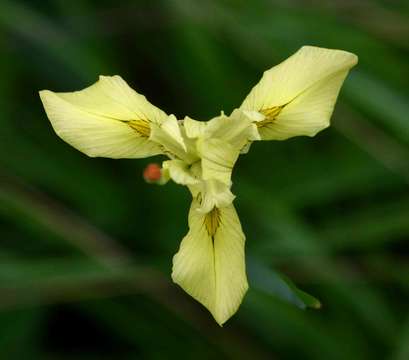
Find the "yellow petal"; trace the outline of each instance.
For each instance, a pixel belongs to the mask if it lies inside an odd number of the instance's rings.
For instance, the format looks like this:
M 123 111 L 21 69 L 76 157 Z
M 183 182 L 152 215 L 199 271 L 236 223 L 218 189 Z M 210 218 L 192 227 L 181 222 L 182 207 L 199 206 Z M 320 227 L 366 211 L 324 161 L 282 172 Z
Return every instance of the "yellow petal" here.
M 179 251 L 173 258 L 173 267 L 172 278 L 174 282 L 178 284 L 190 295 L 205 306 L 212 314 L 220 326 L 229 319 L 237 310 L 248 288 L 245 267 L 244 249 L 245 237 L 242 231 L 241 226 L 233 205 L 219 209 L 205 215 L 197 211 L 199 204 L 194 200 L 189 215 L 189 232 L 182 241 Z
M 203 213 L 207 213 L 211 211 L 215 207 L 220 208 L 225 207 L 231 204 L 235 198 L 231 191 L 229 186 L 217 180 L 211 179 L 202 181 L 200 192 L 201 194 L 201 205 L 197 210 Z
M 144 120 L 156 123 L 160 123 L 167 118 L 166 113 L 151 104 L 143 95 L 139 94 L 131 88 L 128 85 L 119 75 L 113 76 L 100 76 L 98 81 L 94 84 L 80 91 L 65 93 L 58 93 L 57 95 L 74 106 L 80 108 L 89 113 L 124 121 L 139 120 Z
M 229 186 L 231 185 L 231 176 L 233 167 L 239 155 L 239 149 L 236 149 L 231 145 L 222 140 L 216 138 L 214 139 L 199 139 L 197 144 L 198 151 L 201 158 L 202 172 L 202 177 L 204 180 L 215 179 Z
M 107 116 L 99 115 L 103 112 L 92 112 L 84 106 L 81 96 L 81 91 L 77 92 L 71 97 L 67 94 L 54 93 L 48 90 L 40 91 L 40 96 L 47 114 L 56 133 L 65 141 L 77 149 L 89 156 L 94 157 L 125 158 L 137 158 L 150 156 L 160 154 L 161 150 L 158 145 L 148 140 L 147 136 L 143 136 L 125 122 L 111 117 L 113 110 L 109 111 Z M 80 105 L 76 105 L 75 100 L 79 100 Z M 66 101 L 69 97 L 71 101 Z
M 357 62 L 357 56 L 345 51 L 320 48 L 308 46 L 304 46 L 292 56 L 280 64 L 265 72 L 261 80 L 251 91 L 244 101 L 240 108 L 245 111 L 256 111 L 265 116 L 261 121 L 257 123 L 262 139 L 266 140 L 273 139 L 283 139 L 298 135 L 313 135 L 324 128 L 328 124 L 337 95 L 344 79 L 348 72 Z M 314 115 L 306 114 L 314 108 Z M 274 129 L 275 123 L 281 123 Z M 313 101 L 313 106 L 308 104 Z M 300 122 L 301 117 L 305 119 Z M 294 119 L 290 114 L 295 115 Z M 327 82 L 332 82 L 328 86 Z M 300 97 L 305 101 L 300 101 Z M 289 123 L 284 125 L 284 121 Z
M 305 91 L 286 106 L 281 111 L 274 121 L 258 128 L 262 139 L 267 140 L 273 139 L 276 140 L 284 140 L 294 136 L 298 136 L 302 135 L 309 136 L 314 136 L 320 131 L 326 128 L 330 125 L 330 121 L 339 91 L 348 72 L 342 71 L 315 84 Z
M 189 155 L 184 141 L 178 121 L 174 115 L 170 115 L 161 125 L 153 124 L 151 126 L 151 131 L 150 140 L 162 145 L 164 147 L 171 157 L 178 157 L 179 159 L 188 160 Z
M 201 181 L 196 178 L 190 169 L 190 166 L 185 162 L 181 160 L 176 159 L 174 160 L 170 160 L 163 162 L 163 169 L 168 172 L 171 179 L 177 183 L 183 185 L 192 185 L 197 184 Z
M 251 119 L 244 114 L 241 110 L 235 109 L 229 117 L 222 114 L 221 116 L 211 119 L 208 123 L 204 133 L 207 138 L 217 138 L 226 142 L 227 142 L 235 148 L 241 150 L 249 141 L 260 140 L 256 125 L 255 125 Z
M 187 137 L 192 138 L 197 138 L 203 135 L 207 125 L 207 122 L 199 121 L 190 118 L 186 116 L 184 120 L 183 121 L 183 125 L 186 132 Z

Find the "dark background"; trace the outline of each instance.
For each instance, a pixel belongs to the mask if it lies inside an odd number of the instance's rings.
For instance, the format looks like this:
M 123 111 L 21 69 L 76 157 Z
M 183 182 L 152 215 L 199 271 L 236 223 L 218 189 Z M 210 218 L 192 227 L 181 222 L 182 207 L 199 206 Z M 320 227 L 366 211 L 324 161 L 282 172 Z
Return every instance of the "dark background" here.
M 409 4 L 405 1 L 84 1 L 24 1 L 0 0 L 0 359 L 228 359 L 409 359 L 409 192 L 409 113 L 408 94 Z M 170 282 L 171 260 L 187 230 L 187 214 L 190 202 L 188 191 L 171 183 L 163 187 L 146 184 L 141 175 L 144 167 L 153 159 L 130 160 L 91 159 L 64 143 L 54 134 L 41 105 L 37 90 L 74 91 L 96 82 L 98 75 L 120 74 L 130 85 L 168 113 L 204 120 L 237 107 L 265 69 L 285 59 L 304 44 L 348 50 L 358 54 L 360 61 L 345 82 L 332 121 L 333 126 L 313 138 L 296 138 L 283 142 L 262 142 L 254 144 L 249 154 L 241 157 L 234 174 L 235 202 L 247 237 L 246 252 L 250 271 L 263 269 L 249 279 L 251 288 L 237 314 L 221 329 L 200 305 Z M 299 309 L 275 287 L 276 271 L 290 277 L 299 287 L 321 299 L 322 309 Z

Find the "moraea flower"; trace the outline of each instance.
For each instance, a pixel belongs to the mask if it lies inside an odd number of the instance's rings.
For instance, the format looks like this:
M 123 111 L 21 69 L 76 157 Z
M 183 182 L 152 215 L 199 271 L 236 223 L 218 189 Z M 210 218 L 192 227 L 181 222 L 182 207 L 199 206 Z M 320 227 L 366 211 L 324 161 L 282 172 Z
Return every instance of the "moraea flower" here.
M 224 113 L 206 122 L 197 121 L 187 117 L 178 121 L 174 115 L 169 115 L 153 105 L 143 96 L 132 90 L 120 76 L 101 76 L 95 84 L 81 91 L 64 93 L 56 93 L 46 90 L 39 92 L 47 114 L 56 133 L 69 144 L 91 157 L 128 158 L 139 158 L 162 154 L 170 159 L 163 162 L 162 167 L 154 165 L 146 169 L 144 175 L 147 181 L 163 183 L 170 179 L 179 184 L 187 186 L 193 197 L 188 219 L 189 231 L 182 241 L 178 252 L 173 259 L 172 279 L 210 311 L 220 326 L 236 312 L 248 288 L 245 267 L 244 245 L 245 239 L 233 202 L 235 197 L 231 191 L 233 168 L 240 154 L 247 153 L 252 142 L 262 140 L 281 140 L 300 135 L 313 136 L 328 126 L 340 88 L 348 72 L 357 62 L 357 57 L 349 52 L 305 46 L 285 61 L 265 72 L 260 81 L 250 92 L 241 105 L 227 117 Z

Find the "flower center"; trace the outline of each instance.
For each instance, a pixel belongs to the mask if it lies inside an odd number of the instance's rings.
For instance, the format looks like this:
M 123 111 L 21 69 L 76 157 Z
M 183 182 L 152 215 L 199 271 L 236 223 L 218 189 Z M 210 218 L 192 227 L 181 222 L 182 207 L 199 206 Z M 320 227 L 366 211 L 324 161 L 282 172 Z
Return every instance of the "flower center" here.
M 204 222 L 207 231 L 209 235 L 209 236 L 214 237 L 218 228 L 220 224 L 220 210 L 216 207 L 214 207 L 210 212 L 206 214 Z
M 150 126 L 148 121 L 144 120 L 133 120 L 128 122 L 128 125 L 137 132 L 143 137 L 147 137 L 147 139 L 150 135 Z
M 285 105 L 281 105 L 283 106 L 277 106 L 270 108 L 260 110 L 260 114 L 261 112 L 266 117 L 263 121 L 256 122 L 256 126 L 259 128 L 263 127 L 274 122 L 277 117 Z

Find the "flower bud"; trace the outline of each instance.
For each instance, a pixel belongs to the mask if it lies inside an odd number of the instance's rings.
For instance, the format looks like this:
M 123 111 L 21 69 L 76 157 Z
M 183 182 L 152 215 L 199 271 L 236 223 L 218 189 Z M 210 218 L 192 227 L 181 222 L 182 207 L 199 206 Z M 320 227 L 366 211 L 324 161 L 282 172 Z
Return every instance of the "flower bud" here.
M 159 183 L 162 177 L 162 170 L 160 166 L 155 163 L 151 163 L 146 166 L 146 167 L 143 172 L 143 176 L 146 182 L 151 183 Z

